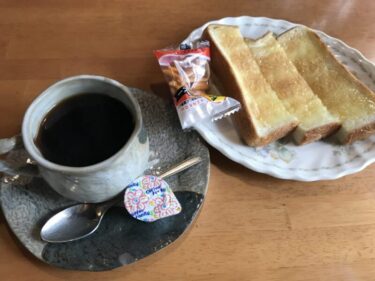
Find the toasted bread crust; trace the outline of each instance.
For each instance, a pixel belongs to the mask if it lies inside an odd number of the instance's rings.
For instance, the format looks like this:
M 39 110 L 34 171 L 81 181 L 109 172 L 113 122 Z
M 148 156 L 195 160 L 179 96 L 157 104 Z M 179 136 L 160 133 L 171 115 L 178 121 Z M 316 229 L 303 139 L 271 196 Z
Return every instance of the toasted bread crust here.
M 333 62 L 336 70 L 338 74 L 342 76 L 345 81 L 349 81 L 358 88 L 362 95 L 368 98 L 370 102 L 375 103 L 375 94 L 361 81 L 356 77 L 341 63 L 337 59 L 333 54 L 328 47 L 315 32 L 307 28 L 300 27 L 296 27 L 287 31 L 279 36 L 277 40 L 290 40 L 292 45 L 294 40 L 293 36 L 299 32 L 303 31 L 311 37 L 314 43 L 316 43 L 322 54 L 327 55 L 328 60 Z M 340 116 L 343 126 L 337 131 L 336 136 L 341 143 L 346 144 L 355 142 L 357 140 L 365 138 L 375 133 L 375 109 L 373 113 L 367 116 L 368 122 L 362 122 L 360 116 L 357 120 L 355 116 Z M 346 120 L 353 121 L 358 120 L 358 126 L 353 128 L 348 128 L 344 125 Z M 335 110 L 326 103 L 327 107 L 333 114 Z M 310 85 L 319 97 L 319 90 L 315 91 L 313 86 Z M 304 76 L 300 69 L 299 70 L 302 76 Z M 346 102 L 340 100 L 341 104 Z M 346 105 L 350 108 L 351 104 Z M 324 99 L 321 100 L 325 103 Z M 332 81 L 333 84 L 336 81 Z M 297 69 L 298 65 L 296 65 Z
M 237 77 L 230 64 L 221 52 L 211 35 L 207 27 L 202 37 L 209 40 L 211 44 L 211 67 L 216 75 L 219 79 L 224 89 L 226 94 L 238 100 L 242 105 L 242 109 L 237 113 L 233 117 L 234 122 L 243 140 L 250 146 L 264 146 L 284 136 L 296 127 L 298 123 L 296 119 L 274 130 L 265 136 L 260 136 L 257 131 L 254 120 L 252 120 L 254 114 L 250 110 L 246 105 L 245 98 Z M 253 59 L 249 49 L 249 59 Z M 261 79 L 265 79 L 262 76 Z
M 358 140 L 364 139 L 370 136 L 375 133 L 375 121 L 373 122 L 365 125 L 352 131 L 347 133 L 346 137 L 340 140 L 342 144 L 350 144 Z M 324 48 L 331 58 L 337 62 L 338 66 L 339 67 L 345 72 L 346 72 L 351 79 L 362 88 L 363 92 L 364 91 L 372 92 L 373 93 L 375 98 L 375 93 L 360 80 L 351 72 L 350 72 L 348 68 L 339 61 L 336 58 L 328 47 L 315 32 L 312 32 L 312 35 L 318 40 L 321 47 Z
M 370 136 L 375 133 L 375 122 L 370 124 L 369 124 L 355 130 L 347 134 L 346 138 L 345 138 L 340 141 L 344 144 L 350 144 L 358 140 L 364 139 Z
M 358 140 L 364 139 L 370 136 L 375 133 L 375 122 L 372 122 L 354 130 L 352 132 L 348 132 L 346 138 L 340 140 L 344 144 L 350 144 Z M 313 31 L 313 35 L 319 42 L 321 47 L 325 49 L 328 53 L 331 58 L 335 60 L 338 64 L 338 67 L 341 67 L 343 71 L 347 73 L 351 79 L 353 79 L 364 91 L 368 91 L 373 93 L 375 97 L 375 93 L 360 80 L 351 72 L 350 72 L 348 68 L 340 62 L 337 59 L 333 54 L 326 44 L 324 44 L 319 36 L 314 32 Z
M 239 86 L 236 82 L 235 76 L 233 73 L 229 64 L 222 55 L 215 44 L 210 44 L 211 62 L 211 67 L 215 73 L 220 82 L 220 86 L 222 86 L 223 90 L 241 103 L 241 105 L 245 104 L 245 100 L 241 94 L 241 90 Z M 240 111 L 233 115 L 233 119 L 236 126 L 243 140 L 249 145 L 255 145 L 254 142 L 256 142 L 257 134 L 255 128 L 251 119 L 251 115 L 247 107 L 242 106 Z M 212 42 L 212 40 L 206 28 L 202 37 Z
M 339 119 L 331 115 L 317 96 L 316 96 L 290 60 L 271 32 L 269 32 L 256 40 L 246 38 L 245 40 L 252 52 L 264 76 L 289 112 L 294 115 L 299 119 L 300 123 L 292 135 L 297 144 L 304 144 L 318 140 L 327 136 L 332 133 L 340 127 Z
M 241 111 L 236 114 L 233 117 L 234 122 L 235 126 L 239 132 L 241 137 L 245 143 L 250 146 L 261 147 L 266 145 L 285 136 L 293 130 L 297 126 L 298 122 L 293 122 L 287 125 L 276 130 L 272 133 L 264 137 L 260 137 L 256 135 L 254 129 L 253 124 L 249 119 L 249 117 L 251 121 L 251 117 L 242 111 Z
M 306 132 L 301 140 L 297 142 L 298 145 L 302 145 L 310 143 L 328 136 L 335 133 L 340 127 L 339 123 L 334 122 L 320 127 L 315 128 Z
M 311 30 L 309 31 L 311 32 L 310 34 L 316 38 L 320 45 L 328 54 L 333 60 L 337 62 L 337 66 L 343 70 L 354 82 L 360 86 L 363 90 L 371 92 L 375 95 L 375 93 L 360 80 L 344 65 L 337 59 L 328 47 L 321 39 L 316 33 Z

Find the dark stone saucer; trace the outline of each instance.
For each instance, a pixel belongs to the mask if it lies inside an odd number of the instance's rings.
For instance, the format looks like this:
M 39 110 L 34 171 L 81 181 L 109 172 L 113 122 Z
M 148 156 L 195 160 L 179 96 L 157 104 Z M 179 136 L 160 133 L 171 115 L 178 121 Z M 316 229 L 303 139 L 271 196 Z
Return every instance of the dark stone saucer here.
M 19 180 L 1 183 L 0 194 L 0 203 L 5 217 L 11 229 L 25 247 L 36 257 L 49 264 L 67 269 L 97 271 L 107 270 L 132 263 L 156 252 L 175 241 L 189 226 L 195 218 L 202 204 L 207 190 L 209 173 L 209 155 L 208 150 L 195 132 L 182 132 L 173 104 L 165 102 L 156 96 L 136 89 L 131 89 L 141 106 L 146 128 L 149 135 L 151 152 L 150 161 L 152 166 L 148 173 L 157 173 L 191 156 L 199 156 L 203 159 L 201 163 L 185 171 L 166 179 L 182 206 L 182 210 L 180 214 L 151 223 L 147 223 L 135 220 L 129 216 L 123 207 L 114 207 L 106 215 L 97 232 L 87 238 L 70 243 L 52 244 L 43 242 L 39 235 L 41 227 L 50 216 L 60 210 L 76 203 L 62 197 L 51 189 L 43 179 L 37 177 L 27 181 Z M 25 155 L 20 151 L 15 155 Z

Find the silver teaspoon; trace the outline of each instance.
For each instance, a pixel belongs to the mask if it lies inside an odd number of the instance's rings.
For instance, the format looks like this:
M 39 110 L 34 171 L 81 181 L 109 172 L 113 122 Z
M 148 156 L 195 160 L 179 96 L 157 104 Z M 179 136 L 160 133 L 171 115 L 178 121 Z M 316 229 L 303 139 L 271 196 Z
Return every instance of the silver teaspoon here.
M 54 243 L 60 243 L 74 241 L 89 236 L 97 230 L 105 214 L 110 208 L 123 199 L 123 195 L 120 195 L 111 200 L 101 203 L 93 204 L 95 203 L 84 203 L 75 205 L 67 208 L 59 212 L 50 218 L 44 225 L 41 230 L 41 239 L 47 242 Z M 158 177 L 161 178 L 165 178 L 173 175 L 191 167 L 202 161 L 200 157 L 194 157 L 188 159 L 173 167 Z

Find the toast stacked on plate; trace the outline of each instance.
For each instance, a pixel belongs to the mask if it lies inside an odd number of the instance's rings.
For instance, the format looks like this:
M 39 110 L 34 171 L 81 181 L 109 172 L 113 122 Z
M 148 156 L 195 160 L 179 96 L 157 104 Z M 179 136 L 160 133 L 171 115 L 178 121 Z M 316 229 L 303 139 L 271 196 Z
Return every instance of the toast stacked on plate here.
M 314 93 L 293 64 L 288 58 L 286 54 L 271 32 L 256 41 L 249 39 L 245 39 L 262 71 L 262 73 L 268 82 L 275 91 L 287 110 L 298 119 L 299 123 L 297 127 L 292 134 L 295 141 L 299 144 L 303 144 L 318 140 L 330 134 L 338 129 L 340 125 L 338 118 L 333 116 Z
M 297 144 L 304 144 L 323 138 L 336 132 L 337 137 L 341 143 L 349 143 L 367 136 L 375 132 L 375 95 L 338 62 L 314 32 L 306 28 L 298 27 L 284 33 L 277 40 L 271 32 L 257 40 L 243 38 L 237 26 L 219 25 L 209 25 L 205 31 L 204 37 L 211 42 L 211 67 L 218 78 L 226 95 L 231 96 L 239 100 L 242 105 L 242 109 L 234 118 L 234 122 L 245 142 L 253 146 L 263 146 L 291 133 Z
M 303 27 L 298 27 L 290 30 L 279 36 L 278 41 L 285 51 L 289 58 L 293 63 L 314 92 L 322 101 L 327 107 L 329 111 L 340 119 L 341 123 L 341 127 L 337 132 L 336 136 L 341 143 L 351 143 L 375 133 L 375 94 L 344 67 L 333 55 L 315 32 Z
M 296 127 L 298 123 L 297 119 L 288 112 L 285 108 L 275 92 L 263 76 L 259 67 L 242 37 L 238 27 L 234 26 L 218 25 L 210 25 L 206 31 L 206 35 L 211 42 L 211 65 L 226 94 L 235 98 L 242 104 L 242 109 L 234 115 L 235 123 L 242 137 L 247 144 L 254 146 L 262 146 L 274 141 L 284 136 Z

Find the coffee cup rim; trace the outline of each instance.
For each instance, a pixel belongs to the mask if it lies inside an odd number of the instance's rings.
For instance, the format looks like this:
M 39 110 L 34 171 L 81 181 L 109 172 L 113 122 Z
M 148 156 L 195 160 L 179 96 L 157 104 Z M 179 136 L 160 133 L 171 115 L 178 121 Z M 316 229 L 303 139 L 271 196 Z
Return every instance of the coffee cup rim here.
M 141 130 L 142 124 L 142 116 L 140 107 L 137 101 L 133 96 L 128 87 L 113 79 L 106 77 L 97 75 L 83 74 L 65 78 L 54 83 L 37 96 L 28 107 L 24 116 L 22 124 L 22 137 L 24 145 L 31 158 L 36 161 L 36 163 L 48 169 L 68 173 L 78 174 L 95 172 L 107 168 L 122 154 L 128 150 L 130 145 L 137 136 Z M 112 156 L 98 163 L 92 165 L 80 167 L 74 167 L 57 164 L 46 159 L 39 153 L 33 139 L 32 133 L 30 127 L 28 124 L 32 111 L 41 99 L 48 95 L 51 89 L 61 84 L 77 80 L 94 80 L 110 84 L 122 90 L 128 97 L 135 111 L 134 121 L 136 122 L 132 133 L 125 145 Z

